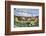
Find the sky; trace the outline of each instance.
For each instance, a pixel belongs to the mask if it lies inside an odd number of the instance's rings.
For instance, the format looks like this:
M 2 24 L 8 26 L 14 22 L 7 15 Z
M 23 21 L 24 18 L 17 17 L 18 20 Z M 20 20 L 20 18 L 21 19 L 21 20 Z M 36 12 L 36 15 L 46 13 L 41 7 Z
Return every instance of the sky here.
M 14 8 L 14 15 L 19 16 L 28 16 L 26 17 L 35 16 L 39 16 L 39 9 L 35 9 L 23 8 Z

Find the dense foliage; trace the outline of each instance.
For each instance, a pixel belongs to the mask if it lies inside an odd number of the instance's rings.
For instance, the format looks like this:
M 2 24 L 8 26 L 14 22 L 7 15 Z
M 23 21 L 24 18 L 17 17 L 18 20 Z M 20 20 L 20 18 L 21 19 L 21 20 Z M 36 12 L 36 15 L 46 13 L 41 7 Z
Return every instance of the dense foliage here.
M 38 17 L 23 17 L 25 18 L 21 17 L 16 17 L 15 15 L 14 20 L 15 27 L 31 27 L 38 26 L 39 22 L 39 21 Z

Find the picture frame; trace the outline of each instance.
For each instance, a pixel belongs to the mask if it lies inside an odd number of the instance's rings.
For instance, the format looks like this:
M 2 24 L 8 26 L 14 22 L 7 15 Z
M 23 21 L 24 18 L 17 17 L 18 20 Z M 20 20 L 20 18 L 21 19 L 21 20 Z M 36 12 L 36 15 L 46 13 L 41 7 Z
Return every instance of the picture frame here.
M 31 34 L 40 33 L 44 33 L 45 31 L 45 4 L 44 3 L 40 3 L 36 2 L 38 3 L 34 2 L 26 2 L 14 1 L 5 1 L 5 35 L 12 35 L 25 34 Z M 36 23 L 35 21 L 36 19 Z M 17 20 L 18 20 L 18 21 L 17 22 Z M 38 22 L 37 23 L 37 21 L 38 21 Z M 18 23 L 19 23 L 19 24 L 18 25 Z M 23 24 L 23 25 L 22 26 L 22 24 Z

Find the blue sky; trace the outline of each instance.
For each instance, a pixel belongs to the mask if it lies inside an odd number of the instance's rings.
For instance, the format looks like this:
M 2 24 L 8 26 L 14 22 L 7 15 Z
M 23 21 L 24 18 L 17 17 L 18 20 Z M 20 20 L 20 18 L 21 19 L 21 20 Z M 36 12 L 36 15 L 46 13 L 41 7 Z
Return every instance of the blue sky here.
M 39 16 L 39 9 L 31 9 L 27 8 L 29 9 L 23 8 L 14 8 L 14 15 L 19 16 Z

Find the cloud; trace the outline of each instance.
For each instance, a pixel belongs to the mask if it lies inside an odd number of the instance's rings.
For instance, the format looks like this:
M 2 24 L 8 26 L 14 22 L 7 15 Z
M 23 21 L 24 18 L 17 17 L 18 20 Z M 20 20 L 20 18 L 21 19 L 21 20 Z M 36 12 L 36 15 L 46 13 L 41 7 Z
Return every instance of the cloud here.
M 20 10 L 20 8 L 16 8 L 14 11 L 14 15 L 19 16 L 39 16 L 39 9 L 25 9 L 21 8 Z

